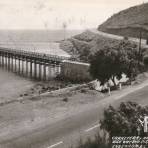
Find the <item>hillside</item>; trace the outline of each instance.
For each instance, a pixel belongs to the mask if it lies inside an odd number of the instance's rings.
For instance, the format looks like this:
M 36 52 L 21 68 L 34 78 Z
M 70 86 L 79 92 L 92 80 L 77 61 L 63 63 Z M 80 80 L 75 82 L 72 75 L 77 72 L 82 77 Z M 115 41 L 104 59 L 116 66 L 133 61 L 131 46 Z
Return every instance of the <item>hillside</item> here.
M 106 21 L 98 27 L 98 30 L 113 34 L 125 36 L 135 37 L 139 37 L 140 31 L 140 27 L 142 31 L 142 38 L 148 38 L 148 3 L 143 3 L 145 4 L 135 6 L 122 11 L 112 16 Z
M 105 47 L 103 46 L 112 46 L 120 41 L 114 39 L 108 38 L 93 32 L 88 30 L 87 30 L 82 33 L 74 36 L 64 41 L 61 41 L 61 48 L 65 51 L 69 53 L 74 58 L 80 61 L 84 62 L 88 62 L 88 59 L 90 55 L 95 53 L 97 51 L 103 48 Z

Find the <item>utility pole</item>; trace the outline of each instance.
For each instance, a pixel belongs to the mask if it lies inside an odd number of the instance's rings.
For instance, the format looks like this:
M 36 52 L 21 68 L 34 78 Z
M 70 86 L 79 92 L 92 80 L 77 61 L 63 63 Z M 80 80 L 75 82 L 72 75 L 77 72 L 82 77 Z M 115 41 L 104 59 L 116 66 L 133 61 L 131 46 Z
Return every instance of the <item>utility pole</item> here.
M 141 47 L 142 35 L 142 28 L 140 27 L 139 40 L 139 52 L 138 56 L 139 55 L 138 60 L 138 64 L 140 67 L 141 55 Z

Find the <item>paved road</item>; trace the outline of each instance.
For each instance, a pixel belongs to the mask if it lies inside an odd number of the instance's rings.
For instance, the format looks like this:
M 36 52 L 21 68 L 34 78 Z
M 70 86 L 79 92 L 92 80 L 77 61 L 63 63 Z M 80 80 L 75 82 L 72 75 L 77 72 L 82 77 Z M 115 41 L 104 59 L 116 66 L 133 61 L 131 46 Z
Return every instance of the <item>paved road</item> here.
M 142 102 L 142 99 L 144 104 L 147 99 L 148 93 L 147 88 L 148 90 L 148 81 L 143 84 L 129 89 L 122 90 L 120 94 L 114 94 L 111 96 L 105 99 L 100 101 L 96 104 L 92 106 L 91 105 L 89 109 L 84 110 L 80 113 L 67 118 L 53 124 L 36 130 L 25 135 L 21 135 L 18 137 L 13 137 L 13 135 L 8 139 L 7 140 L 4 136 L 4 139 L 0 139 L 0 148 L 55 148 L 53 147 L 60 148 L 66 148 L 71 143 L 75 144 L 80 137 L 84 139 L 88 136 L 93 135 L 95 132 L 99 127 L 99 121 L 102 116 L 104 108 L 111 104 L 115 106 L 118 106 L 121 101 L 132 100 L 134 100 Z
M 107 33 L 105 32 L 99 31 L 96 29 L 91 29 L 93 30 L 89 30 L 92 32 L 105 37 L 118 40 L 122 40 L 125 38 L 122 36 L 116 35 Z M 128 37 L 128 40 L 132 41 L 136 43 L 139 43 L 139 38 Z M 148 48 L 148 45 L 146 43 L 146 39 L 142 39 L 141 42 L 142 47 Z

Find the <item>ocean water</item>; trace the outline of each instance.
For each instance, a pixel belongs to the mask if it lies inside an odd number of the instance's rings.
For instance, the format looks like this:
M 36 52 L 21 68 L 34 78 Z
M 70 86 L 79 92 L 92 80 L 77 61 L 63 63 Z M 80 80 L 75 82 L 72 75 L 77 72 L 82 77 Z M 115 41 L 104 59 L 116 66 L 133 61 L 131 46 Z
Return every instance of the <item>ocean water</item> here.
M 62 40 L 78 34 L 84 31 L 82 30 L 0 30 L 0 42 L 13 42 L 14 44 L 20 42 L 53 42 L 60 41 Z
M 68 56 L 68 54 L 59 48 L 59 41 L 69 38 L 72 36 L 73 36 L 82 32 L 82 30 L 0 30 L 0 47 L 4 47 L 9 48 L 23 50 L 29 50 L 34 52 L 45 53 L 55 55 L 64 56 Z
M 26 49 L 34 52 L 38 50 L 40 50 L 40 52 L 49 52 L 49 54 L 58 55 L 69 55 L 60 49 L 52 47 L 51 43 L 52 44 L 58 43 L 56 42 L 64 39 L 67 38 L 82 32 L 83 31 L 72 30 L 74 31 L 66 31 L 66 33 L 65 35 L 63 30 L 50 31 L 40 30 L 10 30 L 0 30 L 0 43 L 1 47 L 11 47 L 19 49 Z M 0 66 L 0 102 L 1 102 L 19 97 L 20 93 L 21 94 L 32 87 L 32 86 L 36 83 L 28 79 L 17 75 L 11 72 L 10 72 L 3 70 Z

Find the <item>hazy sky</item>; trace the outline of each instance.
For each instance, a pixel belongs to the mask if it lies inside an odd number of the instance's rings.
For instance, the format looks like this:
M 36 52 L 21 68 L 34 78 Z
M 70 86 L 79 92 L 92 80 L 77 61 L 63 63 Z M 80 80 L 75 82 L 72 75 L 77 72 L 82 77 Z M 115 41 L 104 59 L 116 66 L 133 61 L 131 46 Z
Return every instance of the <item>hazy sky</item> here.
M 68 29 L 81 29 L 94 28 L 104 21 L 113 14 L 118 12 L 119 11 L 134 5 L 141 4 L 145 2 L 148 2 L 148 0 L 0 0 L 0 29 L 61 29 L 63 28 L 63 24 L 66 24 Z

